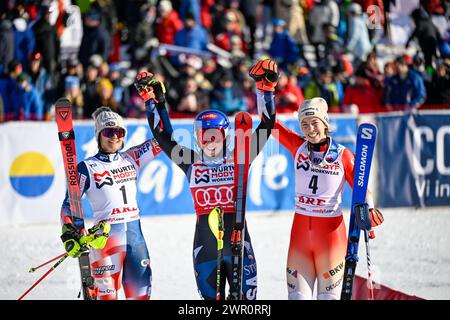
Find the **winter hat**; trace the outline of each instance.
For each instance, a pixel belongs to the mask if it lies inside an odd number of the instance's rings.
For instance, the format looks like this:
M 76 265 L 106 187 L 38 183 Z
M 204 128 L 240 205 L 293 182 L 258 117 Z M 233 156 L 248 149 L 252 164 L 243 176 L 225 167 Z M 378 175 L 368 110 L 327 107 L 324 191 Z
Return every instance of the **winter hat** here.
M 302 120 L 306 118 L 313 117 L 317 117 L 325 124 L 328 129 L 329 127 L 328 108 L 327 102 L 323 98 L 319 97 L 315 97 L 315 98 L 304 100 L 302 104 L 300 105 L 298 113 L 298 118 L 301 125 Z
M 363 14 L 362 13 L 362 8 L 360 4 L 356 3 L 352 3 L 347 7 L 348 12 L 353 13 L 357 15 Z
M 158 7 L 161 12 L 166 12 L 171 11 L 173 10 L 171 1 L 166 0 L 162 0 L 159 4 L 159 6 Z
M 127 133 L 126 127 L 125 129 L 123 118 L 118 114 L 112 110 L 108 107 L 102 106 L 97 109 L 93 112 L 92 116 L 95 121 L 95 136 L 99 142 L 99 137 L 102 130 L 106 128 L 114 127 L 118 127 L 124 129 L 125 133 L 124 138 Z
M 274 18 L 273 20 L 272 18 L 272 22 L 273 26 L 280 26 L 284 27 L 286 26 L 286 22 L 282 19 L 278 18 Z
M 80 88 L 80 81 L 78 77 L 74 76 L 67 76 L 64 80 L 65 91 L 73 87 Z

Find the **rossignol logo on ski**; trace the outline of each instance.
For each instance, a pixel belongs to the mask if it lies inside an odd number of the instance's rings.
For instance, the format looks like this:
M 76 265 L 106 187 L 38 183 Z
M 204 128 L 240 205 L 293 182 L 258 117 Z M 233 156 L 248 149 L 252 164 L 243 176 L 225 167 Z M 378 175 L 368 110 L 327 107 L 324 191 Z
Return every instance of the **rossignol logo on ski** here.
M 111 177 L 109 172 L 107 171 L 106 171 L 102 173 L 94 173 L 94 178 L 97 188 L 101 188 L 105 185 L 113 185 L 113 180 Z
M 63 143 L 65 154 L 67 161 L 67 169 L 68 183 L 73 186 L 76 186 L 78 183 L 78 176 L 76 166 L 74 159 L 74 154 L 73 145 L 72 141 L 67 143 Z
M 64 120 L 66 120 L 69 114 L 69 112 L 67 111 L 62 111 L 58 112 L 58 115 Z
M 66 139 L 70 136 L 70 132 L 62 132 L 61 134 L 64 139 Z

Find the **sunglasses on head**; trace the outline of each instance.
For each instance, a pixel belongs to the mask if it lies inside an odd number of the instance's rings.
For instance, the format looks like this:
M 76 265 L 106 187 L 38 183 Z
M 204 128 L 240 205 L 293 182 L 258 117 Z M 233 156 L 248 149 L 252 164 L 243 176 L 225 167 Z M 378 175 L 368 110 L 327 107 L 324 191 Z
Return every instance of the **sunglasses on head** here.
M 225 137 L 225 133 L 223 129 L 208 129 L 206 130 L 200 130 L 199 135 L 199 143 L 203 145 L 212 142 L 219 143 L 224 141 Z
M 117 138 L 121 138 L 125 136 L 125 130 L 122 128 L 106 128 L 101 131 L 101 133 L 102 135 L 107 138 L 111 138 L 115 136 L 116 134 Z

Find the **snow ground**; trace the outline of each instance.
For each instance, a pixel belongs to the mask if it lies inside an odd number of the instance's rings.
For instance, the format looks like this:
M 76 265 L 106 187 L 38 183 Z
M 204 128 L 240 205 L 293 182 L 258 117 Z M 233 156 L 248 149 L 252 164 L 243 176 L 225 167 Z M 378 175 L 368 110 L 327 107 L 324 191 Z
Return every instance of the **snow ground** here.
M 418 210 L 408 208 L 383 210 L 385 221 L 383 225 L 376 229 L 376 239 L 371 242 L 371 255 L 375 273 L 375 279 L 394 289 L 427 299 L 450 299 L 450 207 Z M 153 275 L 152 298 L 156 300 L 170 300 L 199 299 L 194 279 L 191 255 L 195 218 L 192 214 L 161 217 L 147 217 L 142 219 L 142 225 L 150 252 Z M 28 273 L 28 269 L 62 253 L 63 249 L 59 239 L 60 233 L 59 223 L 49 224 L 9 227 L 0 227 L 0 250 L 2 257 L 0 268 L 0 299 L 7 300 L 16 299 L 36 281 L 47 269 L 50 265 L 32 274 Z M 249 213 L 247 219 L 258 266 L 258 299 L 279 300 L 287 299 L 287 291 L 285 283 L 285 267 L 292 216 L 291 212 L 278 212 L 274 213 Z M 31 292 L 25 299 L 76 299 L 80 284 L 77 260 L 69 259 L 62 264 Z M 360 258 L 357 273 L 363 276 L 367 274 L 365 255 L 365 245 L 360 245 Z

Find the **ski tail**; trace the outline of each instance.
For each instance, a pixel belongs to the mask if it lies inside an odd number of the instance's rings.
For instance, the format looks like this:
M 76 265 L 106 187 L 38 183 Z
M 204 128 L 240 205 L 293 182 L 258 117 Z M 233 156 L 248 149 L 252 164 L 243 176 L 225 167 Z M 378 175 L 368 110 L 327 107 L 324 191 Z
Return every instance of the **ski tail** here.
M 221 274 L 223 258 L 223 245 L 224 225 L 223 216 L 224 212 L 222 207 L 219 206 L 214 208 L 209 214 L 208 219 L 208 224 L 212 232 L 217 240 L 217 254 L 216 277 L 216 300 L 221 300 Z
M 233 227 L 231 237 L 232 265 L 232 277 L 230 285 L 230 292 L 229 299 L 234 300 L 243 300 L 242 283 L 242 275 L 244 247 L 245 223 L 246 198 L 247 190 L 247 183 L 250 164 L 251 141 L 252 131 L 252 117 L 246 112 L 239 112 L 235 118 L 235 138 L 234 157 L 235 167 L 234 178 L 235 196 L 236 194 L 235 207 L 236 210 L 233 223 Z
M 81 194 L 79 186 L 75 142 L 75 136 L 73 128 L 72 113 L 72 106 L 69 100 L 65 98 L 59 98 L 55 105 L 55 116 L 58 129 L 58 135 L 60 143 L 66 176 L 72 218 L 83 219 L 83 215 L 81 201 Z M 85 251 L 79 258 L 79 264 L 81 276 L 83 296 L 84 300 L 96 300 L 94 284 L 94 279 L 92 276 L 89 258 L 89 252 Z M 85 231 L 83 221 L 83 232 Z
M 366 196 L 371 165 L 376 141 L 377 129 L 375 125 L 367 123 L 363 123 L 358 127 L 354 167 L 354 178 L 349 226 L 348 237 L 347 251 L 345 259 L 345 264 L 341 296 L 341 300 L 350 300 L 352 297 L 353 283 L 358 259 L 358 247 L 361 229 L 365 234 L 366 248 L 368 261 L 370 261 L 370 254 L 368 248 L 368 240 L 367 233 L 370 229 L 370 220 L 368 207 L 366 201 Z M 367 265 L 370 269 L 370 264 Z

